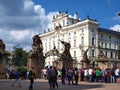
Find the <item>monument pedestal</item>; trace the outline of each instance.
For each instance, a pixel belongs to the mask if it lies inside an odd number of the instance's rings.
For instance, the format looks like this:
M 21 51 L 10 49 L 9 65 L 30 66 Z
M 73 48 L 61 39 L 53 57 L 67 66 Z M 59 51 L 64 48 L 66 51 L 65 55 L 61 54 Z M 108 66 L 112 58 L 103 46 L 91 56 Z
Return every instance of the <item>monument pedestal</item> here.
M 2 60 L 0 62 L 0 79 L 5 79 L 6 77 L 6 73 L 5 69 L 6 61 L 4 57 L 2 57 Z
M 27 71 L 33 70 L 36 74 L 36 75 L 39 79 L 41 75 L 41 71 L 44 67 L 44 60 L 45 62 L 44 58 L 41 58 L 36 56 L 32 56 L 28 58 L 27 63 Z

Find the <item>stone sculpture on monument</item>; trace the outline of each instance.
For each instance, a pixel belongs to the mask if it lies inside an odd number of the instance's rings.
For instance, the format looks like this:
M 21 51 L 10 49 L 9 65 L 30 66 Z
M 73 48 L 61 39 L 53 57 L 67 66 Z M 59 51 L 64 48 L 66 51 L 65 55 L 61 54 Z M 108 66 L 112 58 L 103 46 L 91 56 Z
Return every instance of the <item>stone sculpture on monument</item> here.
M 43 70 L 45 62 L 45 57 L 43 55 L 43 47 L 41 39 L 39 36 L 40 35 L 36 35 L 31 39 L 33 39 L 32 48 L 32 50 L 30 52 L 28 56 L 27 67 L 28 71 L 32 69 L 36 74 L 39 78 L 40 77 L 41 71 L 42 68 Z
M 73 68 L 73 60 L 71 56 L 70 51 L 71 46 L 70 43 L 64 42 L 66 41 L 59 40 L 64 46 L 64 50 L 62 54 L 61 53 L 61 58 L 60 58 L 63 62 L 63 66 L 66 68 Z

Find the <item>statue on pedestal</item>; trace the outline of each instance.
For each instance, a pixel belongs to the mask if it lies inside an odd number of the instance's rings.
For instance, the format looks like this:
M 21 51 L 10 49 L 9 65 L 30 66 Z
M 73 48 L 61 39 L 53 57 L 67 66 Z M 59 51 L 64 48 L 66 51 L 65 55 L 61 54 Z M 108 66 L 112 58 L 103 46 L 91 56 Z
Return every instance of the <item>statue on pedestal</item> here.
M 90 66 L 90 62 L 87 55 L 89 48 L 87 48 L 84 52 L 82 49 L 83 55 L 83 57 L 81 61 L 83 63 L 84 67 L 85 68 L 89 68 Z
M 73 66 L 73 60 L 71 56 L 70 51 L 71 46 L 70 43 L 68 43 L 64 41 L 59 40 L 64 46 L 64 50 L 62 54 L 61 58 L 63 62 L 63 66 L 66 67 L 69 65 L 71 69 Z
M 5 56 L 5 45 L 2 40 L 1 38 L 0 41 L 0 78 L 5 78 L 5 67 L 6 63 Z
M 1 63 L 4 53 L 5 49 L 5 45 L 1 39 L 0 40 L 0 61 Z
M 33 39 L 32 50 L 31 50 L 29 55 L 28 58 L 28 63 L 27 64 L 28 70 L 33 69 L 34 69 L 34 71 L 37 75 L 40 74 L 40 70 L 44 68 L 45 58 L 43 55 L 43 47 L 41 39 L 39 36 L 40 35 L 36 35 L 31 39 Z

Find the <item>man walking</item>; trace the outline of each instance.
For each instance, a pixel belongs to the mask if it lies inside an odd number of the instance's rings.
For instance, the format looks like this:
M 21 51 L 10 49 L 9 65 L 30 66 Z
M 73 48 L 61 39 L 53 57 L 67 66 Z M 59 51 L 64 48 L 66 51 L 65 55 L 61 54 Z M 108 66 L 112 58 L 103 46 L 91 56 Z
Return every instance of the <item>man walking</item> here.
M 19 87 L 21 87 L 20 80 L 20 69 L 17 70 L 17 72 L 16 70 L 14 74 L 15 80 L 12 84 L 11 86 L 14 87 L 15 83 L 19 82 L 18 83 Z
M 29 90 L 33 90 L 33 87 L 34 79 L 36 79 L 36 77 L 35 73 L 31 70 L 30 69 L 28 76 L 28 77 L 30 81 Z

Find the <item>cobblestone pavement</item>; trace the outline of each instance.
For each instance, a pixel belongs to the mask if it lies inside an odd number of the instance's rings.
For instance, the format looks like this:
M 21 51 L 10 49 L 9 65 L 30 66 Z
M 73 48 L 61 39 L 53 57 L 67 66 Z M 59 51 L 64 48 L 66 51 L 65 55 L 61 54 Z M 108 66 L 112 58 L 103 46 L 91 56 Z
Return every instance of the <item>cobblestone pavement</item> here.
M 77 86 L 73 85 L 69 85 L 65 84 L 67 85 L 62 85 L 60 81 L 58 82 L 59 86 L 60 87 L 53 89 L 56 90 L 120 90 L 120 83 L 111 84 L 107 84 L 95 83 L 91 83 L 79 82 L 79 85 Z M 29 80 L 21 80 L 22 87 L 19 87 L 17 83 L 16 83 L 14 87 L 11 87 L 11 85 L 14 80 L 2 80 L 1 78 L 0 83 L 0 90 L 28 90 L 29 84 Z M 35 81 L 33 90 L 50 90 L 49 87 L 47 80 L 38 79 L 36 80 Z

